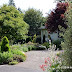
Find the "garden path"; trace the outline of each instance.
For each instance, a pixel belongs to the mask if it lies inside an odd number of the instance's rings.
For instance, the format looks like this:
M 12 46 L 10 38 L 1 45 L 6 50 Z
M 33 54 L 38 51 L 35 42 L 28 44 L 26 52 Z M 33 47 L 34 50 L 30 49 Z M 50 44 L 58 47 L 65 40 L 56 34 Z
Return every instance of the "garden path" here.
M 38 51 L 32 51 L 26 52 L 27 57 L 26 61 L 18 64 L 16 66 L 27 68 L 34 69 L 41 70 L 39 66 L 43 64 L 44 64 L 44 62 L 45 58 L 46 58 L 50 56 L 54 55 L 59 51 L 55 51 L 51 52 L 46 50 L 42 50 Z

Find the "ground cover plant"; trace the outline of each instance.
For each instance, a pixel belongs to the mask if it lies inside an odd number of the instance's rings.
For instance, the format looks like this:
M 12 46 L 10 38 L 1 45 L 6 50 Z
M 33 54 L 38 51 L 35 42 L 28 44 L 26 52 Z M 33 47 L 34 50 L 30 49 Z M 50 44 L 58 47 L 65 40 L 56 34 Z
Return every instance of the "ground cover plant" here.
M 29 43 L 21 44 L 15 44 L 10 46 L 12 51 L 14 48 L 16 50 L 17 49 L 23 52 L 25 52 L 33 50 L 42 50 L 46 49 L 44 46 L 38 43 L 37 43 L 27 42 Z
M 49 47 L 49 42 L 45 42 L 41 45 L 46 46 L 47 50 Z
M 25 54 L 20 51 L 15 51 L 15 50 L 11 52 L 5 52 L 1 53 L 0 51 L 0 64 L 10 64 L 10 62 L 16 62 L 17 63 L 25 61 L 26 57 Z
M 8 39 L 5 35 L 2 40 L 0 54 L 0 64 L 12 64 L 10 65 L 16 64 L 20 62 L 22 62 L 26 60 L 26 56 L 25 53 L 24 53 L 21 51 L 17 49 L 12 49 L 10 48 Z
M 56 45 L 56 51 L 57 49 L 62 50 L 61 43 L 62 41 L 63 43 L 63 39 L 59 39 L 52 42 L 52 43 Z

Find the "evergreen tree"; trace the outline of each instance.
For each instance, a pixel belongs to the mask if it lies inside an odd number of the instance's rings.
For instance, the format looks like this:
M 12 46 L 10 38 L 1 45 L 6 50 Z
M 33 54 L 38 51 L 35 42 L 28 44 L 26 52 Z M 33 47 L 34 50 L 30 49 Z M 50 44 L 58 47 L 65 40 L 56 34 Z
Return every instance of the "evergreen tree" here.
M 63 59 L 64 59 L 63 63 L 67 66 L 72 66 L 72 7 L 71 9 L 72 5 L 70 2 L 69 4 L 69 8 L 67 10 L 66 14 L 65 14 L 68 21 L 69 22 L 65 22 L 68 24 L 68 27 L 64 35 L 64 42 L 62 43 L 62 47 L 64 51 Z
M 1 48 L 1 52 L 5 52 L 3 51 L 7 52 L 5 51 L 10 51 L 9 42 L 8 38 L 5 36 L 4 36 L 2 40 Z
M 19 12 L 22 13 L 21 8 L 18 8 Z
M 9 5 L 11 5 L 15 7 L 15 4 L 13 0 L 9 0 Z
M 26 11 L 25 12 L 24 16 L 24 20 L 28 25 L 29 23 L 29 27 L 30 26 L 28 35 L 32 35 L 33 36 L 35 34 L 40 34 L 39 28 L 41 25 L 42 24 L 45 22 L 42 12 L 40 10 L 32 9 L 34 8 L 30 8 Z

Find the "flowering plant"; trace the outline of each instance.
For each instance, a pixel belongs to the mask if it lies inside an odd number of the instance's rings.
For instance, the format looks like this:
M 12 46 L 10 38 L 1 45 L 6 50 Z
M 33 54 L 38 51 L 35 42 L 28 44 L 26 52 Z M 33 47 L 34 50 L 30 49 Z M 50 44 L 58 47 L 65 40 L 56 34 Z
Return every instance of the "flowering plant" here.
M 41 69 L 45 72 L 62 72 L 61 69 L 61 61 L 60 61 L 58 56 L 54 57 L 56 58 L 51 58 L 49 57 L 45 58 L 45 64 L 41 65 L 40 66 Z

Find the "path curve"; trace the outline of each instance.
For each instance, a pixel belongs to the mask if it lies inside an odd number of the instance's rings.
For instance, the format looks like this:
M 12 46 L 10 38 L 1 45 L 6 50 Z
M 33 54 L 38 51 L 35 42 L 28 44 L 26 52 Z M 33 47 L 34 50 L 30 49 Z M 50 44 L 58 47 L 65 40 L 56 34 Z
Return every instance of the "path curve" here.
M 45 58 L 50 57 L 48 56 L 54 55 L 58 52 L 56 51 L 51 52 L 53 53 L 52 55 L 50 51 L 44 50 L 40 50 L 42 51 L 32 51 L 26 52 L 27 57 L 26 61 L 23 62 L 16 65 L 17 66 L 23 67 L 26 68 L 34 69 L 41 70 L 39 66 L 43 64 L 44 64 L 44 62 Z

